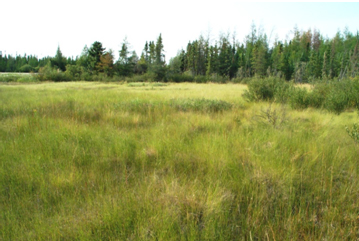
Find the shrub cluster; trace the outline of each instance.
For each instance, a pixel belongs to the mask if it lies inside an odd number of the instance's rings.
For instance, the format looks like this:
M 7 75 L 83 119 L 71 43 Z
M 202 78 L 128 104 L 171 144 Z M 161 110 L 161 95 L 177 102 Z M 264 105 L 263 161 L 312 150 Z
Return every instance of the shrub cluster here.
M 266 79 L 255 77 L 248 83 L 248 90 L 244 91 L 243 97 L 249 101 L 258 101 L 263 100 L 268 101 L 272 101 L 274 100 L 283 103 L 287 101 L 289 92 L 292 88 L 291 84 L 279 78 L 273 77 L 266 78 Z
M 53 81 L 57 82 L 66 81 L 76 80 L 76 79 L 65 72 L 62 71 L 51 67 L 50 65 L 46 65 L 46 66 L 40 68 L 38 73 L 37 77 L 39 81 Z
M 37 82 L 36 74 L 26 74 L 13 73 L 9 74 L 0 74 L 0 82 Z
M 289 103 L 290 106 L 295 109 L 304 109 L 309 107 L 318 108 L 322 108 L 335 113 L 338 114 L 349 108 L 359 108 L 359 78 L 342 80 L 340 81 L 329 81 L 325 82 L 321 81 L 314 83 L 310 89 L 302 87 L 296 87 L 291 83 L 277 78 L 271 77 L 265 79 L 255 78 L 248 83 L 248 89 L 243 96 L 249 101 L 274 101 L 282 103 Z

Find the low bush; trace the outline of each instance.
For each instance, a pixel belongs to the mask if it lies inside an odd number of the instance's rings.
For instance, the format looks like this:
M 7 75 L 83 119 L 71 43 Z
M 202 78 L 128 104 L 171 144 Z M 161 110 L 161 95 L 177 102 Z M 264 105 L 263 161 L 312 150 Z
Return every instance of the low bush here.
M 326 98 L 324 104 L 326 109 L 337 114 L 339 114 L 345 110 L 348 105 L 348 97 L 345 92 L 341 89 L 336 89 L 332 88 L 330 92 Z
M 199 83 L 206 83 L 207 81 L 207 80 L 206 76 L 198 75 L 194 77 L 194 82 Z
M 35 70 L 35 68 L 28 64 L 26 64 L 22 66 L 19 70 L 20 72 L 27 73 L 34 72 Z
M 307 89 L 301 88 L 294 88 L 291 92 L 290 98 L 289 99 L 289 103 L 292 108 L 297 109 L 304 109 L 310 106 L 310 98 Z
M 10 74 L 0 74 L 0 82 L 19 82 L 23 83 L 30 82 L 37 82 L 36 74 L 24 74 L 12 73 Z
M 225 83 L 229 81 L 229 79 L 230 78 L 226 77 L 216 74 L 212 74 L 212 75 L 208 77 L 208 81 L 210 82 L 217 83 Z
M 338 81 L 334 81 L 327 83 L 328 90 L 325 94 L 325 100 L 323 106 L 328 110 L 337 114 L 339 114 L 348 108 L 359 108 L 359 81 L 354 79 L 348 79 L 346 80 Z
M 297 109 L 304 109 L 309 107 L 318 108 L 323 108 L 331 112 L 338 114 L 349 108 L 359 108 L 359 78 L 350 79 L 339 81 L 318 81 L 314 83 L 312 89 L 310 90 L 300 87 L 295 87 L 290 83 L 274 77 L 265 78 L 265 79 L 254 77 L 248 84 L 248 89 L 242 96 L 249 101 L 258 101 L 262 100 L 267 101 L 273 101 L 281 103 L 289 103 L 292 108 Z
M 268 107 L 263 109 L 264 108 L 261 108 L 260 113 L 254 116 L 253 115 L 253 120 L 259 124 L 268 124 L 274 127 L 275 128 L 280 128 L 284 123 L 288 122 L 287 111 L 285 105 L 281 104 L 280 108 L 276 107 L 272 107 L 272 103 L 270 103 Z
M 38 73 L 37 77 L 39 81 L 52 81 L 57 82 L 70 81 L 74 79 L 64 72 L 60 71 L 62 70 L 52 68 L 50 65 L 47 65 L 39 69 L 39 73 Z
M 256 101 L 265 100 L 269 101 L 274 100 L 276 96 L 278 100 L 280 102 L 285 102 L 287 98 L 287 92 L 290 88 L 290 84 L 281 79 L 275 77 L 263 78 L 254 77 L 248 84 L 248 88 L 243 95 L 243 97 L 249 101 Z
M 67 75 L 69 79 L 78 80 L 82 80 L 82 75 L 86 72 L 84 68 L 82 66 L 74 65 L 67 65 L 66 68 L 65 74 Z
M 0 77 L 0 82 L 16 82 L 19 77 L 15 76 L 16 75 L 1 74 Z
M 182 82 L 192 82 L 194 81 L 194 77 L 190 75 L 182 74 L 169 74 L 167 78 L 169 82 L 181 83 Z
M 330 91 L 331 87 L 331 86 L 326 83 L 320 82 L 314 85 L 311 92 L 309 92 L 309 96 L 308 96 L 310 104 L 311 107 L 318 108 L 322 108 L 325 101 L 326 97 Z
M 149 80 L 150 79 L 148 74 L 145 74 L 141 75 L 135 75 L 131 77 L 126 78 L 126 81 L 129 82 L 145 82 Z

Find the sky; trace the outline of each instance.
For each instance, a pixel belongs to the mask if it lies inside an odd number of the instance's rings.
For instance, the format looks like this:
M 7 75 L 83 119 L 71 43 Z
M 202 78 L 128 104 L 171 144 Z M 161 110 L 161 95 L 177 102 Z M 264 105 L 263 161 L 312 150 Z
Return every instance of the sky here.
M 200 35 L 207 37 L 214 43 L 223 34 L 236 37 L 237 42 L 243 43 L 245 36 L 249 34 L 252 23 L 263 29 L 272 43 L 276 39 L 284 41 L 291 38 L 291 33 L 296 25 L 299 30 L 318 29 L 323 36 L 331 38 L 339 31 L 343 32 L 345 28 L 355 34 L 359 29 L 359 2 L 336 3 L 332 2 L 259 2 L 247 2 L 231 0 L 204 1 L 200 0 L 131 0 L 123 1 L 103 0 L 99 1 L 89 0 L 64 0 L 60 1 L 44 0 L 4 0 L 0 5 L 0 50 L 3 54 L 35 55 L 41 58 L 47 56 L 54 56 L 59 45 L 63 55 L 67 57 L 75 57 L 80 55 L 86 44 L 89 48 L 95 41 L 100 41 L 106 50 L 113 49 L 116 61 L 119 51 L 125 38 L 130 45 L 130 50 L 136 52 L 139 57 L 147 41 L 156 41 L 159 35 L 162 35 L 164 48 L 167 61 L 181 50 L 186 48 L 188 42 L 198 39 Z

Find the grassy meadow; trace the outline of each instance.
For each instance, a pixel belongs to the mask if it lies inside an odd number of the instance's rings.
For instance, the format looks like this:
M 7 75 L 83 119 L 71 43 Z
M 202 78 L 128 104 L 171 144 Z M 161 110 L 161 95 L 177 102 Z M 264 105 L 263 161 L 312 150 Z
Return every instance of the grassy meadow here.
M 195 84 L 70 82 L 64 83 L 0 84 L 0 210 L 0 240 L 355 240 L 359 238 L 359 148 L 344 128 L 358 122 L 357 111 L 348 111 L 339 115 L 316 109 L 293 110 L 289 106 L 265 102 L 247 103 L 241 95 L 247 87 L 240 84 Z

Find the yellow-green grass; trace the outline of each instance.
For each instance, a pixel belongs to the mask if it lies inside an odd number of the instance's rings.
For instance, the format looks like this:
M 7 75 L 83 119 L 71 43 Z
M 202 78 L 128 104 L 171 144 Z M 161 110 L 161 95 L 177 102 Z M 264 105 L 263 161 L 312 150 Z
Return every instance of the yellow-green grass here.
M 295 111 L 286 106 L 266 103 L 246 103 L 241 96 L 247 86 L 234 84 L 212 84 L 104 83 L 74 82 L 12 85 L 0 85 L 0 210 L 0 240 L 293 240 L 354 240 L 358 238 L 359 210 L 358 147 L 344 129 L 358 120 L 356 112 L 346 112 L 338 116 L 321 110 L 310 109 Z

